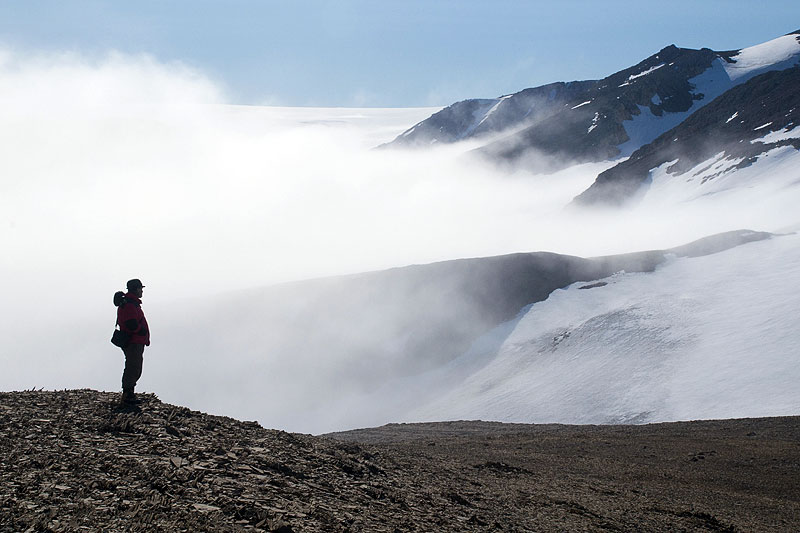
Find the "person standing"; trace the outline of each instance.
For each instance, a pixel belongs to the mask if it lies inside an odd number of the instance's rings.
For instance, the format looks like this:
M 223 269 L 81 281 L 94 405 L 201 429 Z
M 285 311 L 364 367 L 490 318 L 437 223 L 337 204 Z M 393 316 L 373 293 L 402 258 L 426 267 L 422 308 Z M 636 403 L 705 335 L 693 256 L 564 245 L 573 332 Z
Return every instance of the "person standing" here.
M 144 287 L 140 279 L 132 279 L 127 282 L 127 292 L 122 303 L 117 310 L 117 322 L 121 330 L 130 335 L 130 340 L 122 349 L 125 355 L 125 365 L 122 377 L 122 404 L 133 405 L 140 403 L 134 392 L 135 386 L 142 373 L 144 347 L 150 345 L 150 333 L 147 321 L 141 308 Z

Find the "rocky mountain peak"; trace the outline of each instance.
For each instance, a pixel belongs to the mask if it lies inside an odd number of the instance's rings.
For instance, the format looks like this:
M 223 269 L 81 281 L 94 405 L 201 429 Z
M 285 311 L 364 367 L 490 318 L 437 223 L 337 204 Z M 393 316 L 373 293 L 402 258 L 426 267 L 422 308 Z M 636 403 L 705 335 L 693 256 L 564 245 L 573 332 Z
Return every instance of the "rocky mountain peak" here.
M 734 169 L 746 168 L 770 151 L 787 145 L 800 151 L 800 137 L 791 133 L 800 123 L 800 66 L 780 71 L 767 72 L 731 89 L 675 127 L 633 153 L 630 158 L 600 174 L 594 184 L 573 200 L 576 205 L 615 206 L 624 204 L 639 196 L 648 185 L 651 171 L 669 162 L 667 172 L 676 177 L 681 176 L 689 183 L 697 177 L 702 183 L 716 179 Z M 719 169 L 714 174 L 706 176 L 705 171 L 713 165 Z
M 485 142 L 474 152 L 494 162 L 528 169 L 535 172 L 550 172 L 575 164 L 608 160 L 630 156 L 633 152 L 649 143 L 731 88 L 763 72 L 790 68 L 798 56 L 779 39 L 746 49 L 729 51 L 681 48 L 672 43 L 635 65 L 598 80 L 549 84 L 494 99 L 468 100 L 453 105 L 409 129 L 387 146 L 422 147 L 471 139 Z

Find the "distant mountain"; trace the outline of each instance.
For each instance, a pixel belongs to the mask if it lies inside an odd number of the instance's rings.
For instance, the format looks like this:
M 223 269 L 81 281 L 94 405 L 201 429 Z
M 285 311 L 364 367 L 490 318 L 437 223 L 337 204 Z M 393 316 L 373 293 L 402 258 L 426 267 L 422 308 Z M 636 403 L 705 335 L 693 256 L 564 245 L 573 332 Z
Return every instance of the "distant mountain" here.
M 663 172 L 672 178 L 679 178 L 700 185 L 753 164 L 761 157 L 776 149 L 788 146 L 800 151 L 800 66 L 780 71 L 773 71 L 758 76 L 728 91 L 649 144 L 642 146 L 625 161 L 601 173 L 593 185 L 574 200 L 576 205 L 620 205 L 639 194 L 651 181 L 654 170 L 664 165 Z
M 800 61 L 800 45 L 796 32 L 744 50 L 728 51 L 696 50 L 669 46 L 636 65 L 600 80 L 550 84 L 494 99 L 468 100 L 451 105 L 398 136 L 389 146 L 422 147 L 437 143 L 450 143 L 466 139 L 483 140 L 487 143 L 477 152 L 497 162 L 524 166 L 535 171 L 551 171 L 577 163 L 600 161 L 627 156 L 672 128 L 728 90 L 762 73 L 790 68 Z
M 437 143 L 450 143 L 473 138 L 479 138 L 507 131 L 513 128 L 520 128 L 558 113 L 569 102 L 593 87 L 596 81 L 566 83 L 560 82 L 523 90 L 517 93 L 491 99 L 470 99 L 452 104 L 411 128 L 386 145 L 424 147 Z

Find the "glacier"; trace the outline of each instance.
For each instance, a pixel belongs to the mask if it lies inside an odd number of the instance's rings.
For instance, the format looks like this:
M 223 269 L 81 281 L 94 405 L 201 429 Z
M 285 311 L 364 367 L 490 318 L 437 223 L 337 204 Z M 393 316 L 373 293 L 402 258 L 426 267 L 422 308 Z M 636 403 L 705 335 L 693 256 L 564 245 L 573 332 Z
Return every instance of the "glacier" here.
M 555 292 L 546 301 L 534 305 L 520 318 L 497 350 L 484 354 L 479 368 L 437 397 L 406 413 L 405 421 L 472 419 L 533 423 L 553 422 L 586 424 L 631 423 L 698 419 L 795 415 L 800 409 L 800 393 L 796 387 L 800 374 L 800 315 L 800 296 L 795 285 L 800 276 L 800 236 L 793 233 L 703 257 L 673 259 L 653 273 L 619 273 L 605 280 L 607 285 L 582 291 L 583 282 Z

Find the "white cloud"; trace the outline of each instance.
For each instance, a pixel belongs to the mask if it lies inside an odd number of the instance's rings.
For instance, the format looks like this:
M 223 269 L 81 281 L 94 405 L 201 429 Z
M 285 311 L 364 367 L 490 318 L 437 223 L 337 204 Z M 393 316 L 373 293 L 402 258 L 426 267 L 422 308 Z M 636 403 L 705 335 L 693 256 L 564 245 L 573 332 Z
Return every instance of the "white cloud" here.
M 470 145 L 443 146 L 431 151 L 371 150 L 436 110 L 263 108 L 226 105 L 223 89 L 200 73 L 179 64 L 164 64 L 150 57 L 113 54 L 94 60 L 72 54 L 24 56 L 0 50 L 0 263 L 5 315 L 0 331 L 5 343 L 0 389 L 38 386 L 116 388 L 120 366 L 118 351 L 108 343 L 113 317 L 111 295 L 133 276 L 145 280 L 147 311 L 158 317 L 159 310 L 192 293 L 208 299 L 212 294 L 284 281 L 465 257 L 542 250 L 583 255 L 595 255 L 677 245 L 710 233 L 750 225 L 756 230 L 775 229 L 795 195 L 776 194 L 757 203 L 737 197 L 736 211 L 711 203 L 686 203 L 677 211 L 661 205 L 609 215 L 578 215 L 561 208 L 589 185 L 608 163 L 577 166 L 554 175 L 506 174 L 464 155 Z M 196 353 L 169 353 L 174 365 L 189 364 Z M 163 316 L 152 325 L 155 335 L 176 317 Z M 202 356 L 235 358 L 236 354 L 213 353 Z
M 70 54 L 25 58 L 5 53 L 0 73 L 2 168 L 2 235 L 15 249 L 0 264 L 6 269 L 36 272 L 35 278 L 92 272 L 91 278 L 108 283 L 132 274 L 154 278 L 168 290 L 184 293 L 199 285 L 215 290 L 266 284 L 270 282 L 473 255 L 482 255 L 527 249 L 534 226 L 530 213 L 542 213 L 555 193 L 562 203 L 591 179 L 596 167 L 580 177 L 561 177 L 572 187 L 544 192 L 536 179 L 506 178 L 500 187 L 493 169 L 461 157 L 463 146 L 411 153 L 369 149 L 393 136 L 434 110 L 303 109 L 226 106 L 221 91 L 209 80 L 184 67 L 157 63 L 153 58 L 113 54 L 95 62 Z
M 3 105 L 3 113 L 28 114 L 46 110 L 48 114 L 54 112 L 69 112 L 76 109 L 162 104 L 177 105 L 221 102 L 224 97 L 219 87 L 202 73 L 179 62 L 163 63 L 148 55 L 131 56 L 115 52 L 92 58 L 70 52 L 43 54 L 20 54 L 0 49 L 0 92 L 8 105 Z

